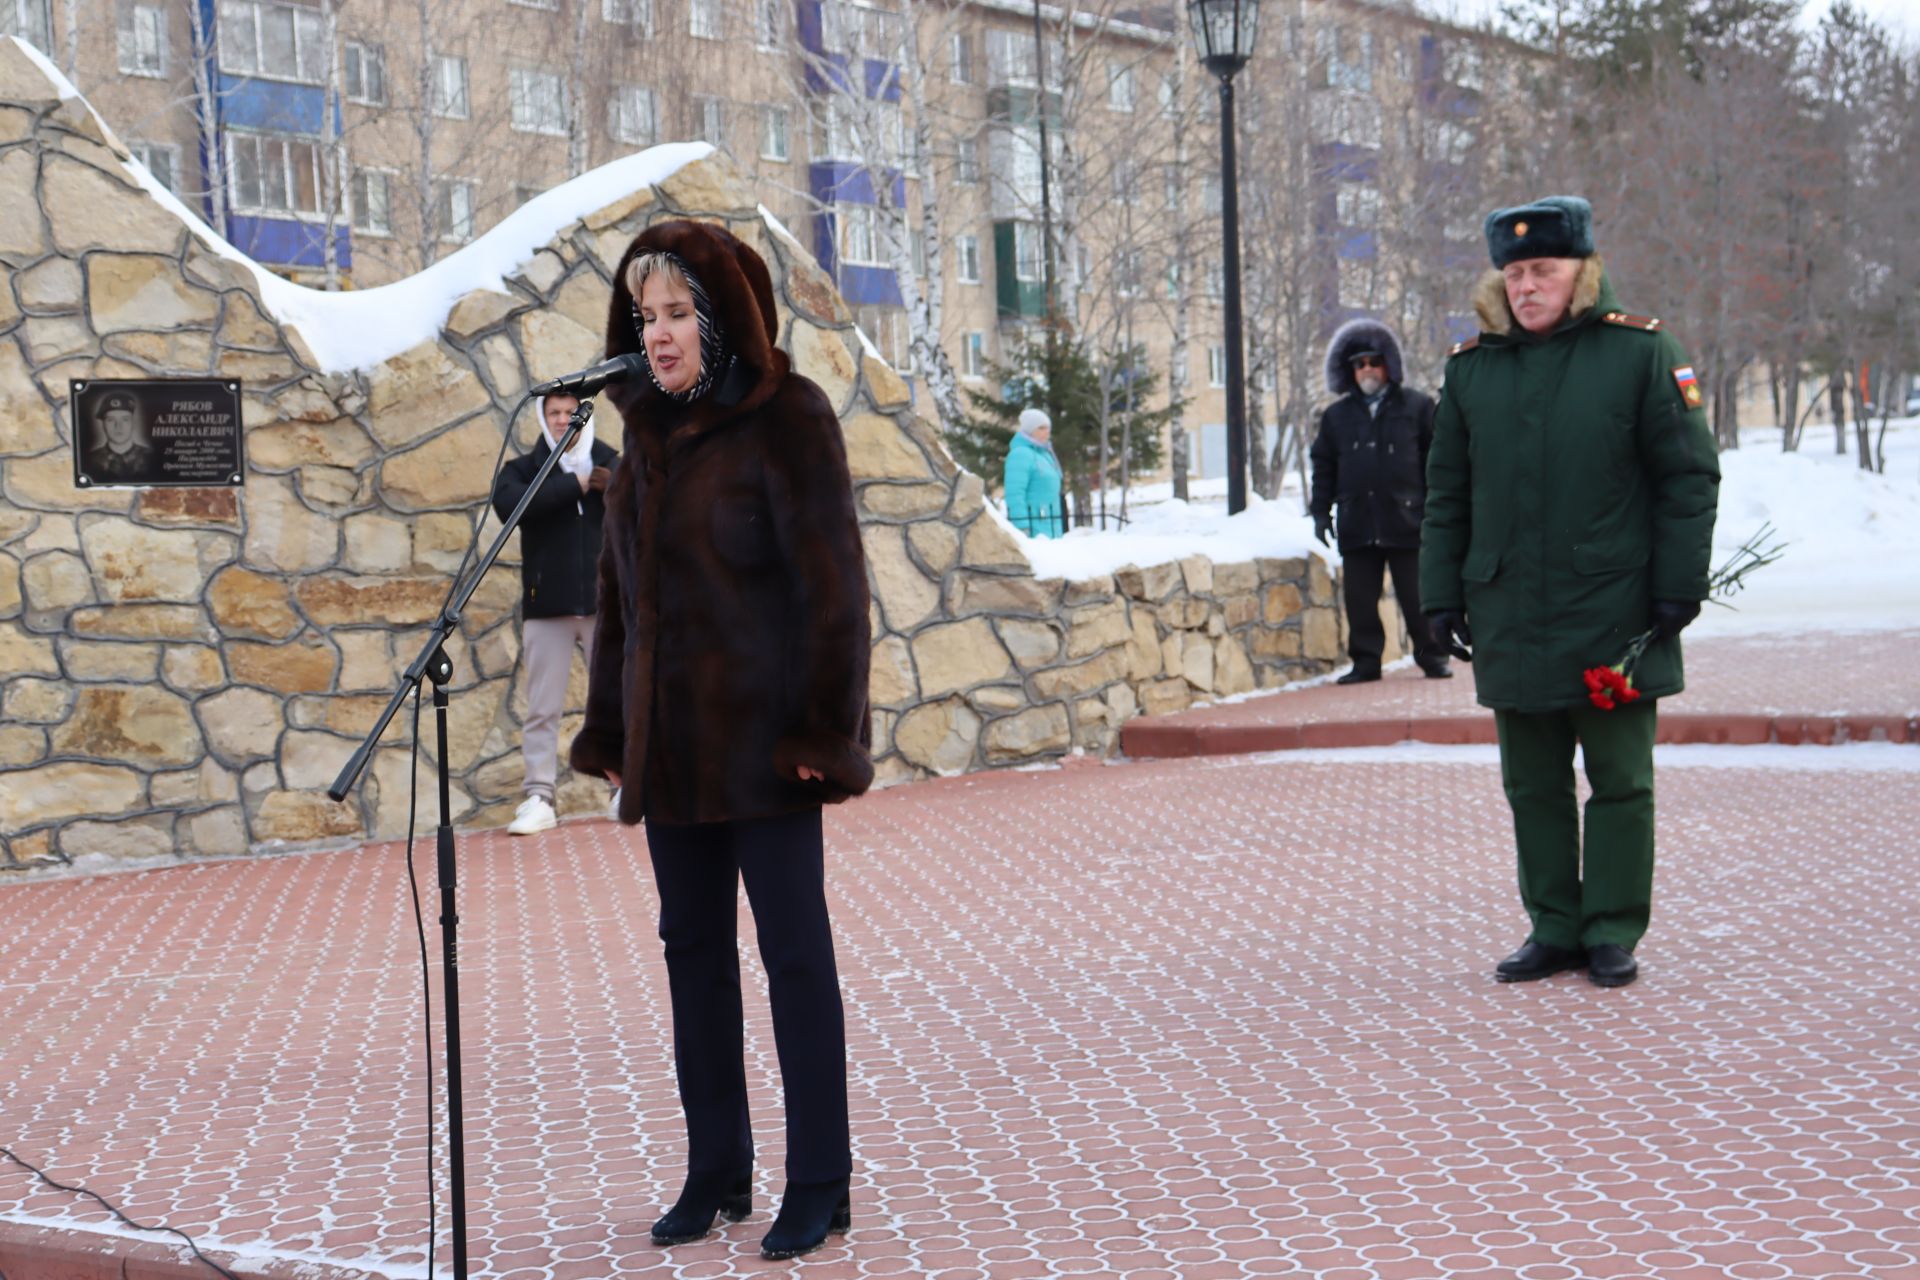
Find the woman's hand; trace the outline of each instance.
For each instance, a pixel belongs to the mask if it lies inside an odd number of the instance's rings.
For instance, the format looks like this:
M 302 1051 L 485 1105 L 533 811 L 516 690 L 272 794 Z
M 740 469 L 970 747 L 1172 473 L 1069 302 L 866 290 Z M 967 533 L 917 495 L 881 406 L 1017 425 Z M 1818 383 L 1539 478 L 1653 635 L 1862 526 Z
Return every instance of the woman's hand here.
M 621 788 L 622 784 L 621 774 L 612 770 L 604 770 L 605 774 L 608 779 L 616 789 Z
M 798 777 L 803 781 L 824 781 L 824 774 L 820 771 L 805 765 L 798 765 L 797 770 Z

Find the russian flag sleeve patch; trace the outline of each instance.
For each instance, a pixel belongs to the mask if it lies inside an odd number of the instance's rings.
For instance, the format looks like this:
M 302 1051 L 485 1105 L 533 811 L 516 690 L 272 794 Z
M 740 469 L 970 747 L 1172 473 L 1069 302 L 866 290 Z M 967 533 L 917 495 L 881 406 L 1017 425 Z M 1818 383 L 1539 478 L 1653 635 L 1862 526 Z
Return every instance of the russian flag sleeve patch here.
M 1703 403 L 1703 398 L 1696 374 L 1691 365 L 1683 365 L 1672 368 L 1672 377 L 1685 404 L 1690 408 L 1699 408 Z

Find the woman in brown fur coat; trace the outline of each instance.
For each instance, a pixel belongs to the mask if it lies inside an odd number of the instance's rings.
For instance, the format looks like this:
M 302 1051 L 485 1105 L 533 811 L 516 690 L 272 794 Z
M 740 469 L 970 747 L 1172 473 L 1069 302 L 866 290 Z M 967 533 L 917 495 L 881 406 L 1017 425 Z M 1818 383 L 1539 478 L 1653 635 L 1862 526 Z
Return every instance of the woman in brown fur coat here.
M 625 422 L 625 449 L 608 493 L 599 610 L 585 722 L 569 753 L 574 769 L 605 774 L 619 787 L 618 818 L 644 824 L 659 893 L 673 1017 L 675 1062 L 691 1157 L 679 1200 L 651 1229 L 662 1246 L 705 1237 L 717 1216 L 737 1222 L 751 1212 L 753 1156 L 743 1058 L 743 1021 L 735 926 L 737 884 L 744 879 L 767 972 L 788 1127 L 787 1189 L 762 1253 L 775 1258 L 805 1254 L 848 1225 L 849 1145 L 843 1015 L 824 891 L 821 807 L 864 792 L 872 780 L 868 704 L 869 591 L 842 434 L 832 405 L 774 346 L 777 323 L 771 281 L 761 257 L 727 231 L 709 224 L 674 220 L 650 227 L 630 245 L 615 278 L 606 353 L 641 352 L 651 375 L 606 389 Z

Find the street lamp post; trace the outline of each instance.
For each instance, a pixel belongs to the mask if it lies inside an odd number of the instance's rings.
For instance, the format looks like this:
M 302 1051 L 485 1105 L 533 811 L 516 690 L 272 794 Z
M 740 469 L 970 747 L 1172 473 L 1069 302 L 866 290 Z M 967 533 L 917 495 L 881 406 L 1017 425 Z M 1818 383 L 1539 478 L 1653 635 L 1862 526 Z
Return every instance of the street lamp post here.
M 1256 36 L 1259 0 L 1188 0 L 1188 15 L 1200 62 L 1219 79 L 1222 162 L 1222 201 L 1227 400 L 1228 514 L 1243 512 L 1247 504 L 1248 441 L 1237 195 L 1233 77 L 1250 60 Z

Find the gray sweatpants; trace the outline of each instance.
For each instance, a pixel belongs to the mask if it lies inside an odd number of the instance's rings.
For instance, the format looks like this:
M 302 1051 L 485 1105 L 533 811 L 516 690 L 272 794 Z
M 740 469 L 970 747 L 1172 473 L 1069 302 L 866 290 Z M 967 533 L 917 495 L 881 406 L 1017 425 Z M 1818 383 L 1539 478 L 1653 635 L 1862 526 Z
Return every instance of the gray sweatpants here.
M 552 802 L 557 769 L 558 729 L 564 710 L 573 652 L 577 645 L 590 666 L 594 616 L 525 619 L 523 626 L 523 659 L 526 665 L 528 706 L 523 735 L 524 791 Z

